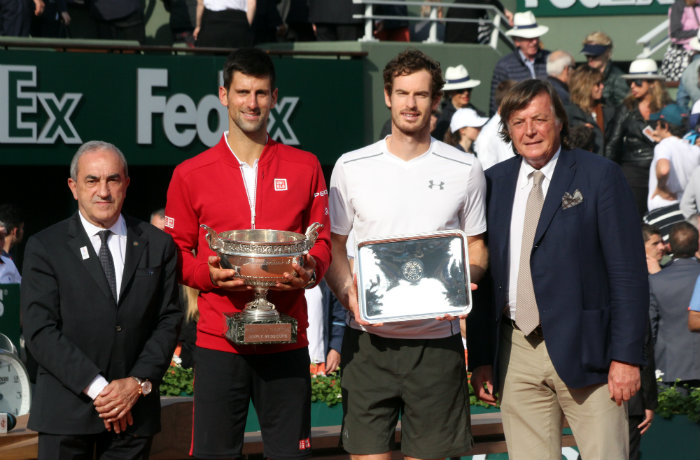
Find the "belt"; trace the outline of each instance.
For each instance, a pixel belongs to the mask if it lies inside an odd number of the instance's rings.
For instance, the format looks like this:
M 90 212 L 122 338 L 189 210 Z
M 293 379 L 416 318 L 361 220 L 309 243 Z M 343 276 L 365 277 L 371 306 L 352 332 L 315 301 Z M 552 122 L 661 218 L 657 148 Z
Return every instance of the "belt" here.
M 544 340 L 543 332 L 541 324 L 540 324 L 531 332 L 525 337 L 530 338 L 540 339 Z M 507 325 L 517 330 L 521 330 L 517 325 L 515 321 L 509 317 L 503 314 L 502 323 Z

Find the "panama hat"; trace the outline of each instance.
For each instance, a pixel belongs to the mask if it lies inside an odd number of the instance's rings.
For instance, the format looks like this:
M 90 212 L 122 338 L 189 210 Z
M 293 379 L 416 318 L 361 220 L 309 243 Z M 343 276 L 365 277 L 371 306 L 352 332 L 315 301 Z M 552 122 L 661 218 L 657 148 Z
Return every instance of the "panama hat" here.
M 457 110 L 451 118 L 450 127 L 450 131 L 454 133 L 458 130 L 465 127 L 482 127 L 488 120 L 488 118 L 479 116 L 475 110 L 470 108 L 462 108 Z
M 505 32 L 507 36 L 523 38 L 537 38 L 548 32 L 549 28 L 546 26 L 538 25 L 534 14 L 530 11 L 524 11 L 526 12 L 515 13 L 514 18 L 514 27 Z
M 652 79 L 665 80 L 664 76 L 658 73 L 658 67 L 656 63 L 653 59 L 646 58 L 644 59 L 638 59 L 633 61 L 630 65 L 629 73 L 622 75 L 623 78 L 628 79 Z
M 471 79 L 466 68 L 461 64 L 455 67 L 448 67 L 445 73 L 445 78 L 446 84 L 442 87 L 443 91 L 448 91 L 473 88 L 481 84 L 480 80 Z

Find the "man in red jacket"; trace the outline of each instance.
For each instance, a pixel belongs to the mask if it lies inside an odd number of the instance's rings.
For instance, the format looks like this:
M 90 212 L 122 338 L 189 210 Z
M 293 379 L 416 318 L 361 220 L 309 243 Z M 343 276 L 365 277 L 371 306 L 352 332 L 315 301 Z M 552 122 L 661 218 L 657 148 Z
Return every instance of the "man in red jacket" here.
M 233 458 L 241 456 L 247 412 L 251 397 L 261 423 L 265 457 L 277 459 L 310 458 L 310 384 L 306 329 L 308 324 L 303 288 L 312 286 L 323 277 L 331 259 L 327 191 L 319 161 L 313 154 L 274 142 L 266 131 L 268 117 L 277 100 L 274 65 L 268 55 L 258 49 L 239 49 L 231 54 L 224 65 L 224 86 L 219 88 L 219 99 L 229 112 L 228 130 L 216 146 L 180 164 L 175 170 L 168 190 L 165 227 L 178 246 L 181 282 L 199 290 L 199 317 L 195 355 L 195 388 L 192 454 L 199 458 Z M 241 229 L 272 229 L 303 233 L 313 221 L 324 225 L 314 246 L 304 260 L 304 268 L 297 266 L 295 276 L 289 275 L 286 282 L 271 288 L 268 297 L 281 313 L 291 316 L 298 321 L 297 342 L 292 344 L 238 345 L 224 337 L 227 329 L 224 313 L 239 312 L 253 299 L 253 290 L 231 270 L 222 268 L 199 226 L 205 224 L 220 232 Z

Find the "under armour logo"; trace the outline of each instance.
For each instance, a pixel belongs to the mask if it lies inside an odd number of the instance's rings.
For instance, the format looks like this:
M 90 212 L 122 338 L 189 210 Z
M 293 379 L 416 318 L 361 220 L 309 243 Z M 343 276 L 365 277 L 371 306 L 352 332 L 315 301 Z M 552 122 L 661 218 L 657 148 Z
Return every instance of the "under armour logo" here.
M 444 186 L 446 184 L 442 181 L 439 183 L 435 183 L 435 181 L 431 180 L 429 180 L 429 183 L 428 188 L 432 189 L 437 187 L 440 190 L 444 190 Z

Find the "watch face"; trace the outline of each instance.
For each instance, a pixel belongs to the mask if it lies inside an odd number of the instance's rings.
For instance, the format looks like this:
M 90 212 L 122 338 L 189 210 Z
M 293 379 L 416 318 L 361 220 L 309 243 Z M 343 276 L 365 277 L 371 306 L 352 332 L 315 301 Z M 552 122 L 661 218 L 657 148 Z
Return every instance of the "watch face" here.
M 27 372 L 24 366 L 16 356 L 5 353 L 0 353 L 0 412 L 7 412 L 17 416 L 29 413 L 31 399 L 30 388 L 30 384 Z
M 143 395 L 147 395 L 151 393 L 152 389 L 152 383 L 148 380 L 147 380 L 142 383 L 142 393 Z

